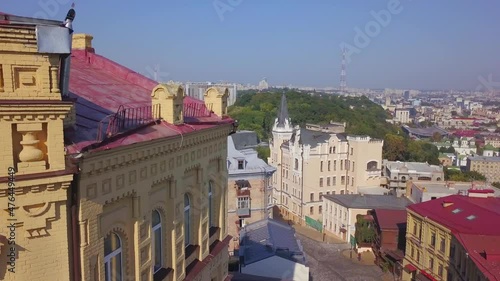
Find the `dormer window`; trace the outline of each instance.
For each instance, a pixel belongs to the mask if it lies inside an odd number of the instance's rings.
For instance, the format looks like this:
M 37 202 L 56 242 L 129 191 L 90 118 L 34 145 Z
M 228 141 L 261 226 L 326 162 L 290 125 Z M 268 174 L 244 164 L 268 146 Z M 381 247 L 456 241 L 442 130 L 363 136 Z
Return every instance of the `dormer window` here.
M 243 170 L 244 168 L 244 160 L 238 160 L 238 170 Z

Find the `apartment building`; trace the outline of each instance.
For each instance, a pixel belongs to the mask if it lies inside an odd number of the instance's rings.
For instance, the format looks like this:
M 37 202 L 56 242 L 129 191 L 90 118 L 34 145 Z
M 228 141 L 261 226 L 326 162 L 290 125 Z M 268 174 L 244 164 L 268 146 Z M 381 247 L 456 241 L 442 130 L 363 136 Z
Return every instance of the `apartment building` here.
M 468 157 L 466 167 L 467 171 L 475 171 L 479 173 L 484 175 L 488 181 L 492 183 L 495 182 L 500 182 L 500 157 L 475 156 L 476 157 Z
M 228 107 L 234 104 L 236 100 L 237 96 L 237 88 L 236 84 L 226 83 L 199 82 L 186 82 L 185 87 L 186 95 L 200 100 L 204 100 L 205 93 L 209 88 L 214 87 L 222 87 L 228 89 Z
M 239 243 L 239 232 L 247 224 L 268 218 L 272 212 L 272 191 L 271 178 L 276 169 L 266 163 L 258 157 L 257 152 L 255 148 L 259 146 L 259 141 L 255 132 L 245 131 L 240 131 L 228 136 L 228 154 L 227 158 L 228 172 L 228 234 L 233 237 L 233 242 L 229 246 L 229 250 L 238 249 Z
M 352 242 L 354 238 L 356 223 L 358 215 L 366 215 L 369 210 L 377 209 L 404 210 L 411 202 L 405 198 L 388 195 L 374 195 L 352 194 L 346 194 L 340 195 L 327 195 L 324 197 L 323 204 L 324 211 L 322 220 L 324 224 L 324 230 L 347 242 Z
M 500 136 L 488 136 L 486 137 L 485 138 L 485 145 L 490 145 L 496 148 L 500 148 Z
M 435 165 L 431 165 L 427 163 L 417 162 L 411 162 L 389 161 L 384 158 L 383 165 L 383 174 L 387 179 L 388 183 L 388 187 L 392 189 L 406 189 L 406 182 L 412 180 L 417 180 L 440 181 L 444 180 L 444 175 L 443 168 L 439 166 Z
M 349 136 L 344 133 L 345 129 L 345 123 L 332 123 L 325 125 L 315 125 L 309 124 L 304 127 L 292 127 L 287 108 L 286 96 L 282 95 L 280 109 L 272 131 L 273 138 L 270 142 L 270 156 L 267 162 L 278 170 L 273 177 L 273 203 L 279 207 L 284 217 L 302 224 L 306 219 L 317 220 L 322 220 L 322 196 L 332 194 L 356 194 L 358 187 L 379 187 L 381 169 L 383 141 L 374 139 L 367 136 Z
M 60 21 L 41 20 L 0 14 L 0 38 L 9 38 L 0 45 L 0 128 L 2 132 L 0 158 L 0 204 L 7 207 L 9 202 L 16 202 L 10 212 L 16 228 L 8 228 L 7 216 L 0 216 L 0 280 L 225 280 L 228 268 L 228 245 L 231 238 L 227 234 L 227 169 L 225 163 L 227 155 L 227 135 L 234 131 L 234 121 L 226 116 L 228 90 L 224 88 L 209 88 L 205 93 L 204 102 L 186 96 L 183 87 L 175 84 L 159 84 L 95 53 L 90 34 L 71 34 L 68 27 L 62 27 Z M 7 242 L 7 237 L 15 241 L 15 246 Z M 70 13 L 66 23 L 70 26 L 72 18 Z
M 497 222 L 500 217 L 500 199 L 492 196 L 492 190 L 469 190 L 468 195 L 452 195 L 409 206 L 407 210 L 408 215 L 407 220 L 406 247 L 404 266 L 403 280 L 449 280 L 453 281 L 464 280 L 499 280 L 500 272 L 497 262 L 500 247 L 498 243 L 500 236 L 500 227 L 496 224 L 491 224 L 492 220 Z

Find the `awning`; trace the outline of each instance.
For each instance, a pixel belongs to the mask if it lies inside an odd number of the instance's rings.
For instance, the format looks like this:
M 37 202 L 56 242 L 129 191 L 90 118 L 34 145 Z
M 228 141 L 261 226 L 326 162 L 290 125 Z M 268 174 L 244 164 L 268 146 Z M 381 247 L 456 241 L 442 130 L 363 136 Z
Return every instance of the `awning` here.
M 404 266 L 404 270 L 408 272 L 409 273 L 417 271 L 417 268 L 411 264 L 406 264 L 408 265 Z
M 416 275 L 416 280 L 423 281 L 438 281 L 433 276 L 426 272 L 422 270 L 419 274 Z
M 340 228 L 340 232 L 345 233 L 348 231 L 344 228 Z

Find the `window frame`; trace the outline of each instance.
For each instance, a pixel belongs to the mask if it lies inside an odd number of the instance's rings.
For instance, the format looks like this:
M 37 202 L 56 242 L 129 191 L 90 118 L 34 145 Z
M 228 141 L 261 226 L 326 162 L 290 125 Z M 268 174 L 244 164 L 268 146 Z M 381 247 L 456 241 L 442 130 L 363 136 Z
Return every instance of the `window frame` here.
M 190 230 L 191 232 L 191 224 L 190 226 L 191 220 L 191 205 L 190 207 L 191 199 L 189 195 L 190 194 L 185 193 L 184 196 L 184 242 L 185 246 L 186 246 L 190 245 L 191 235 Z
M 108 239 L 111 239 L 111 235 L 112 235 L 116 236 L 117 240 L 119 243 L 119 247 L 108 254 L 104 251 L 105 280 L 107 281 L 111 281 L 112 279 L 112 267 L 111 262 L 113 258 L 119 257 L 120 265 L 120 277 L 118 281 L 124 280 L 123 279 L 123 245 L 122 241 L 120 237 L 117 233 L 113 232 L 108 236 Z M 106 241 L 106 237 L 105 240 L 103 241 Z
M 153 252 L 152 250 L 153 256 L 152 260 L 153 262 L 153 273 L 155 273 L 162 269 L 163 263 L 163 243 L 162 222 L 162 218 L 160 212 L 157 210 L 153 210 L 153 213 L 157 212 L 159 219 L 160 219 L 158 224 L 154 225 L 153 224 L 153 219 L 152 222 L 152 244 L 151 242 L 152 246 Z M 156 256 L 156 252 L 157 246 L 155 240 L 156 242 L 156 233 L 158 230 L 160 237 L 159 241 L 160 241 L 159 249 L 160 259 L 160 263 L 158 268 L 155 268 L 156 264 L 155 265 Z

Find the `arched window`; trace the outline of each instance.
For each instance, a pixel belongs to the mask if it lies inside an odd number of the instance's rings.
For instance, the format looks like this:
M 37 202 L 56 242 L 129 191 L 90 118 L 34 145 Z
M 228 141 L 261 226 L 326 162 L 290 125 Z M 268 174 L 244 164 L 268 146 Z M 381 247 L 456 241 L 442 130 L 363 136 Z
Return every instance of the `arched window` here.
M 406 177 L 404 176 L 402 176 L 401 179 L 402 182 L 406 182 Z
M 185 241 L 185 246 L 189 245 L 190 243 L 190 199 L 188 194 L 185 194 L 184 197 L 184 221 Z
M 155 210 L 152 213 L 152 229 L 153 237 L 152 246 L 153 250 L 154 258 L 153 272 L 155 273 L 162 268 L 162 240 L 161 221 L 161 217 L 159 212 Z
M 377 161 L 371 161 L 367 163 L 367 170 L 375 170 L 377 169 L 377 165 L 378 165 Z
M 437 181 L 441 181 L 441 178 L 439 177 L 438 176 Z
M 105 238 L 104 243 L 104 251 L 105 273 L 105 281 L 122 281 L 122 247 L 120 239 L 118 235 L 112 232 L 108 237 Z
M 209 181 L 208 194 L 208 199 L 209 223 L 209 227 L 210 227 L 214 226 L 214 222 L 213 201 L 213 182 L 211 181 Z

